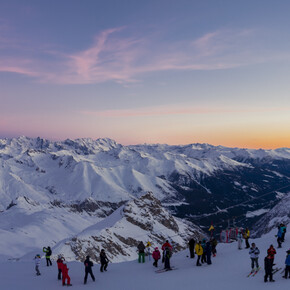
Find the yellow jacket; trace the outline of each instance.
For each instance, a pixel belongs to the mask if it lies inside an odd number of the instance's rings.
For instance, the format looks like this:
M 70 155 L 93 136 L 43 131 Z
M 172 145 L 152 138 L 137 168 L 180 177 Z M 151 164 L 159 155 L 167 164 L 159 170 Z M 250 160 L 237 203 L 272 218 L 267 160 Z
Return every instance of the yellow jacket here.
M 196 244 L 195 249 L 196 254 L 199 256 L 203 254 L 203 249 L 201 245 L 200 244 Z

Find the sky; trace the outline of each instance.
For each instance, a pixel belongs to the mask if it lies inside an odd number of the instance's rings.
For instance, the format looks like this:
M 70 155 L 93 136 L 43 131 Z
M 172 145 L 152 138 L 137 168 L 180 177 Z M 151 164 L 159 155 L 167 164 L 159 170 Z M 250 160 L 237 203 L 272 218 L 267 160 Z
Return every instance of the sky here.
M 175 144 L 206 143 L 233 147 L 266 148 L 290 147 L 290 16 L 290 1 L 278 1 L 258 0 L 252 1 L 218 0 L 204 1 L 170 0 L 49 0 L 0 0 L 0 138 L 9 138 L 23 135 L 58 140 L 90 137 L 94 139 L 108 137 L 122 144 L 159 143 Z

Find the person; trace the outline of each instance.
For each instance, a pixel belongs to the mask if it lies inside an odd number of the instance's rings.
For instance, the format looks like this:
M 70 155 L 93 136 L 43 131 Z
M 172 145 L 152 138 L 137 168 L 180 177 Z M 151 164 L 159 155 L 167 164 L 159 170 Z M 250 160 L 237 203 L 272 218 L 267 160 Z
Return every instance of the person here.
M 210 239 L 211 243 L 213 257 L 215 257 L 217 253 L 216 246 L 217 248 L 217 243 L 218 243 L 216 239 L 213 237 Z
M 50 247 L 48 245 L 47 249 L 46 247 L 43 247 L 43 252 L 45 253 L 47 265 L 48 267 L 49 265 L 52 266 L 52 261 L 51 263 L 50 257 L 52 253 L 52 251 Z
M 195 242 L 193 238 L 191 238 L 188 243 L 190 254 L 190 258 L 194 258 L 195 256 L 194 252 Z
M 63 263 L 65 260 L 63 256 L 62 255 L 58 255 L 57 265 L 58 267 L 58 280 L 60 280 L 63 278 L 61 277 L 62 271 Z
M 273 266 L 275 254 L 276 254 L 276 251 L 273 245 L 270 245 L 269 249 L 267 250 L 267 254 L 268 254 L 270 261 L 271 259 L 272 265 Z
M 164 250 L 164 269 L 169 270 L 171 270 L 170 263 L 170 259 L 172 255 L 172 251 L 171 250 L 169 247 L 166 247 Z
M 196 244 L 195 249 L 195 251 L 198 257 L 197 259 L 196 266 L 201 266 L 200 260 L 202 255 L 203 255 L 203 249 L 201 243 L 201 241 L 200 241 Z
M 35 261 L 35 266 L 36 274 L 37 276 L 41 275 L 40 270 L 39 272 L 40 261 L 41 263 L 41 258 L 39 254 L 37 254 L 34 259 Z
M 285 275 L 282 277 L 286 279 L 289 278 L 290 278 L 290 249 L 286 252 L 287 254 L 285 262 L 285 267 L 286 265 L 285 270 Z
M 241 229 L 238 233 L 237 237 L 238 245 L 238 249 L 241 250 L 242 248 L 242 243 L 243 241 L 242 236 L 242 232 Z
M 264 267 L 265 271 L 264 282 L 268 282 L 268 276 L 270 281 L 271 282 L 275 282 L 275 280 L 273 280 L 273 272 L 272 274 L 273 268 L 273 259 L 269 253 L 265 258 L 264 261 Z
M 207 262 L 206 259 L 206 240 L 205 237 L 202 241 L 201 245 L 203 249 L 203 253 L 201 259 L 201 263 L 206 263 Z
M 278 231 L 276 237 L 277 235 L 277 238 L 278 248 L 282 248 L 282 238 L 283 230 L 280 224 L 278 227 Z
M 148 259 L 150 262 L 151 258 L 151 245 L 150 241 L 148 241 L 145 248 L 146 248 L 146 256 L 148 256 Z
M 109 259 L 108 259 L 104 249 L 102 249 L 100 253 L 100 259 L 101 265 L 100 270 L 101 272 L 106 271 L 107 271 L 107 267 L 108 265 Z
M 160 251 L 159 251 L 158 247 L 156 247 L 152 254 L 152 256 L 154 260 L 153 266 L 158 267 L 158 261 L 161 257 Z
M 72 284 L 70 282 L 70 276 L 68 274 L 69 267 L 68 269 L 67 264 L 64 260 L 62 268 L 62 276 L 63 276 L 62 280 L 62 284 L 63 286 L 67 285 L 68 286 L 72 286 Z M 65 283 L 67 279 L 67 284 L 65 284 Z
M 141 257 L 142 259 L 142 263 L 145 263 L 145 246 L 143 242 L 141 241 L 138 246 L 137 248 L 138 248 L 139 255 L 138 262 L 141 263 Z
M 283 223 L 281 223 L 281 226 L 280 224 L 282 231 L 282 237 L 281 238 L 283 243 L 285 241 L 286 227 L 287 226 Z
M 251 260 L 251 264 L 252 270 L 253 273 L 255 269 L 255 264 L 256 266 L 256 272 L 259 268 L 259 265 L 258 260 L 260 252 L 260 251 L 257 246 L 256 248 L 255 242 L 254 244 L 253 242 L 252 245 L 249 251 L 250 256 Z
M 173 247 L 172 246 L 167 239 L 166 241 L 162 246 L 162 251 L 164 251 L 167 246 L 172 252 Z
M 250 232 L 248 228 L 246 228 L 245 231 L 244 235 L 243 235 L 245 240 L 246 246 L 246 248 L 250 248 L 249 242 Z
M 92 271 L 93 263 L 94 262 L 90 261 L 90 256 L 88 256 L 90 255 L 86 256 L 86 260 L 84 261 L 85 271 L 84 284 L 88 283 L 87 282 L 87 279 L 89 273 L 93 281 L 95 281 L 95 278 Z
M 205 247 L 206 261 L 208 265 L 212 264 L 211 259 L 212 250 L 210 241 L 207 241 Z
M 213 225 L 212 223 L 209 229 L 211 239 L 213 236 L 213 232 L 214 234 L 215 229 Z

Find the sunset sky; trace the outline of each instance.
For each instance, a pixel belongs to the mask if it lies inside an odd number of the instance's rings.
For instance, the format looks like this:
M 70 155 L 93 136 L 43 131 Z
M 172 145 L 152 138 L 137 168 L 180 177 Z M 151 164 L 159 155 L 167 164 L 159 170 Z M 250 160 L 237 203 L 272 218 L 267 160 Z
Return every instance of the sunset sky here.
M 41 137 L 53 140 L 60 140 L 87 137 L 95 138 L 109 137 L 124 145 L 142 143 L 161 143 L 174 144 L 205 143 L 235 147 L 262 148 L 290 147 L 290 1 L 246 0 L 241 1 L 205 0 L 145 0 L 48 0 L 0 0 L 0 138 L 21 136 Z

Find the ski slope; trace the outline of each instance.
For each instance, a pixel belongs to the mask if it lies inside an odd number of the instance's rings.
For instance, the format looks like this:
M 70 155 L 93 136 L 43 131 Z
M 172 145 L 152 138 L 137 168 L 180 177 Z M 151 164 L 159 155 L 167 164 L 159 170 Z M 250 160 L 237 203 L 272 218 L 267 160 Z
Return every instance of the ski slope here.
M 69 262 L 68 267 L 70 268 L 69 273 L 73 285 L 72 289 L 100 289 L 113 290 L 117 289 L 124 290 L 153 290 L 157 289 L 176 290 L 180 289 L 187 290 L 197 289 L 198 290 L 210 290 L 214 289 L 231 290 L 233 289 L 238 290 L 252 289 L 259 290 L 265 289 L 278 290 L 289 289 L 290 285 L 290 280 L 285 280 L 279 272 L 274 275 L 275 283 L 264 283 L 263 278 L 264 275 L 263 262 L 267 249 L 271 243 L 276 247 L 275 230 L 259 239 L 249 241 L 254 241 L 261 251 L 259 262 L 262 268 L 258 274 L 254 277 L 246 277 L 250 270 L 250 259 L 247 249 L 237 250 L 237 242 L 230 244 L 219 244 L 217 248 L 218 253 L 217 257 L 212 258 L 213 264 L 200 267 L 195 267 L 196 259 L 191 259 L 187 257 L 189 251 L 183 251 L 173 255 L 171 261 L 171 265 L 177 267 L 177 270 L 167 272 L 159 274 L 155 273 L 155 269 L 152 265 L 152 260 L 143 264 L 138 264 L 137 261 L 109 264 L 107 273 L 100 273 L 98 264 L 92 268 L 96 278 L 96 282 L 92 282 L 89 277 L 87 285 L 83 285 L 84 271 L 84 267 L 82 263 L 76 262 Z M 41 262 L 40 270 L 42 275 L 38 277 L 35 274 L 33 256 L 30 260 L 25 260 L 0 262 L 0 270 L 1 274 L 0 289 L 7 289 L 11 290 L 18 289 L 26 290 L 43 289 L 63 289 L 61 282 L 57 280 L 57 267 L 55 261 L 52 267 L 45 267 L 45 258 Z M 280 267 L 284 267 L 284 263 L 286 255 L 286 250 L 290 248 L 290 239 L 288 232 L 282 249 L 277 249 L 277 254 L 275 258 L 275 263 Z M 159 268 L 163 265 L 159 261 Z

